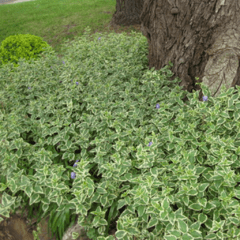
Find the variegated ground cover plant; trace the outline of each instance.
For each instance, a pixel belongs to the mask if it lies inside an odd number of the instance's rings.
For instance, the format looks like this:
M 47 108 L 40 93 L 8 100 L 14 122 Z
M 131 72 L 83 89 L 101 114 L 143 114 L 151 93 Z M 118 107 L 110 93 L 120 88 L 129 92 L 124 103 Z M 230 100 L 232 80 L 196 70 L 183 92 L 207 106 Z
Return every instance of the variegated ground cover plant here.
M 99 240 L 114 240 L 113 236 L 108 236 L 109 225 L 117 220 L 117 239 L 162 239 L 170 240 L 181 239 L 240 239 L 240 188 L 238 184 L 240 180 L 240 146 L 239 119 L 240 105 L 238 89 L 223 89 L 219 97 L 212 98 L 208 89 L 202 84 L 204 99 L 198 102 L 198 92 L 190 93 L 182 90 L 177 84 L 180 80 L 168 81 L 172 74 L 168 66 L 158 71 L 147 69 L 147 40 L 137 33 L 135 38 L 122 35 L 113 35 L 109 38 L 96 36 L 92 43 L 87 40 L 87 33 L 72 48 L 66 50 L 66 60 L 60 65 L 54 54 L 46 54 L 45 57 L 31 63 L 20 62 L 20 66 L 16 69 L 10 64 L 0 69 L 1 87 L 0 143 L 1 161 L 1 181 L 2 203 L 0 207 L 0 214 L 9 218 L 9 212 L 24 204 L 39 211 L 39 219 L 50 213 L 51 228 L 58 234 L 60 240 L 70 222 L 77 216 L 79 225 L 84 226 L 89 238 Z M 181 99 L 187 94 L 189 102 L 185 103 Z

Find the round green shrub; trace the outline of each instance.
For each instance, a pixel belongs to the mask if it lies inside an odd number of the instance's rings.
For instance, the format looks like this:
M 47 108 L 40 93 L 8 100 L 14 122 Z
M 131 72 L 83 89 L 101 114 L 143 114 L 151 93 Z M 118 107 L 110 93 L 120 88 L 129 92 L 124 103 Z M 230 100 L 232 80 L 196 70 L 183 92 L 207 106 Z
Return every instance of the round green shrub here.
M 53 50 L 51 46 L 50 46 L 40 37 L 29 34 L 20 34 L 16 35 L 12 35 L 3 40 L 0 46 L 0 64 L 6 64 L 10 62 L 12 62 L 16 68 L 20 65 L 17 64 L 20 58 L 24 58 L 26 61 L 30 62 L 30 59 L 35 59 L 39 58 L 41 53 L 45 51 L 52 50 Z

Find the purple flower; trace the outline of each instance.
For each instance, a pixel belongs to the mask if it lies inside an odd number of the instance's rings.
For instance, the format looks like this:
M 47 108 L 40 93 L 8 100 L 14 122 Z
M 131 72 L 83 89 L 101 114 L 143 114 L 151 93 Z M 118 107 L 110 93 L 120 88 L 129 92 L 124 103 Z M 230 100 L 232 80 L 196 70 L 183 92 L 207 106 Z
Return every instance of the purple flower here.
M 74 179 L 75 179 L 76 175 L 74 172 L 71 172 L 71 178 Z
M 78 164 L 74 163 L 73 167 L 77 167 L 77 165 Z
M 75 172 L 71 172 L 71 178 L 74 179 L 75 179 L 76 175 L 76 173 Z M 78 160 L 76 160 L 76 161 L 73 166 L 73 167 L 77 167 L 77 164 L 76 163 L 80 161 Z
M 152 142 L 151 142 L 147 145 L 150 146 L 154 143 Z
M 207 96 L 203 96 L 203 101 L 207 101 L 208 99 L 208 97 Z

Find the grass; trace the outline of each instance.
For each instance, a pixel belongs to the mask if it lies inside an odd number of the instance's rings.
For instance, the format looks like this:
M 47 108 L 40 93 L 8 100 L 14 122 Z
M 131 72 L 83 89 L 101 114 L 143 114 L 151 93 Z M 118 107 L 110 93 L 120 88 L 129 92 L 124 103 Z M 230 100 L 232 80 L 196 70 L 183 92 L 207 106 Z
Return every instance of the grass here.
M 74 40 L 74 38 L 82 36 L 86 27 L 89 26 L 91 29 L 90 35 L 97 32 L 101 32 L 107 34 L 111 32 L 119 33 L 124 32 L 130 34 L 132 30 L 139 33 L 141 30 L 133 26 L 127 27 L 113 27 L 109 24 L 115 11 L 116 4 L 116 0 L 51 0 L 53 1 L 45 0 L 34 0 L 36 1 L 24 2 L 16 4 L 10 4 L 0 5 L 0 29 L 1 33 L 0 38 L 0 43 L 8 36 L 16 34 L 30 34 L 42 37 L 47 43 L 53 47 L 59 58 L 64 57 L 64 51 L 60 45 L 69 39 L 69 48 Z
M 1 88 L 0 135 L 0 155 L 4 156 L 1 162 L 1 187 L 3 202 L 0 206 L 0 211 L 4 216 L 19 206 L 26 205 L 31 210 L 38 209 L 40 221 L 46 214 L 50 215 L 50 226 L 53 233 L 57 233 L 60 239 L 65 230 L 78 214 L 79 223 L 86 228 L 89 239 L 99 240 L 100 235 L 105 237 L 100 240 L 113 240 L 107 237 L 110 225 L 117 220 L 118 230 L 115 235 L 119 239 L 130 239 L 134 236 L 140 239 L 177 239 L 237 239 L 240 235 L 240 210 L 239 197 L 240 167 L 239 120 L 238 94 L 233 94 L 234 89 L 229 89 L 216 99 L 210 97 L 209 90 L 203 86 L 204 102 L 198 101 L 198 93 L 188 93 L 180 88 L 177 83 L 179 79 L 168 81 L 172 74 L 168 66 L 158 71 L 148 70 L 148 44 L 146 38 L 139 32 L 124 35 L 126 29 L 112 29 L 108 26 L 112 15 L 100 15 L 104 11 L 114 11 L 115 3 L 108 1 L 73 1 L 50 3 L 44 0 L 38 0 L 15 5 L 0 5 L 1 27 L 7 23 L 8 27 L 1 29 L 2 39 L 14 33 L 28 33 L 43 37 L 55 50 L 57 55 L 45 53 L 42 58 L 30 63 L 19 61 L 19 67 L 12 71 L 12 65 L 8 64 L 0 69 Z M 64 30 L 64 25 L 76 25 L 71 38 Z M 182 99 L 187 94 L 189 102 L 183 104 Z M 92 29 L 88 39 L 87 25 Z

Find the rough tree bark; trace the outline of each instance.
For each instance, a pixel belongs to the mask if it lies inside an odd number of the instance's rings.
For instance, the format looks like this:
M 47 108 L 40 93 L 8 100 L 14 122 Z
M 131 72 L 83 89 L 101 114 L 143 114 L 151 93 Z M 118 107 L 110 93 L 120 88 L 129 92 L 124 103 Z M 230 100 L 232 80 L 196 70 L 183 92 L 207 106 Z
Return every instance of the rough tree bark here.
M 138 24 L 142 23 L 140 21 L 139 15 L 140 16 L 143 6 L 144 0 L 117 0 L 116 9 L 115 13 L 114 13 L 110 24 L 113 25 L 119 25 L 128 26 Z
M 240 58 L 240 0 L 228 1 L 230 0 L 213 0 L 209 1 L 197 0 L 145 0 L 142 11 L 140 15 L 142 34 L 147 37 L 149 45 L 149 70 L 154 66 L 157 71 L 167 65 L 170 60 L 173 64 L 171 71 L 175 74 L 171 77 L 171 81 L 178 76 L 181 80 L 178 86 L 183 86 L 183 90 L 190 92 L 200 90 L 199 99 L 202 102 L 202 91 L 199 85 L 195 85 L 196 82 L 203 82 L 210 89 L 212 98 L 220 95 L 220 88 L 224 83 L 227 89 L 233 86 L 236 90 L 236 85 L 240 85 L 240 66 L 239 62 Z M 196 76 L 200 80 L 195 80 Z

